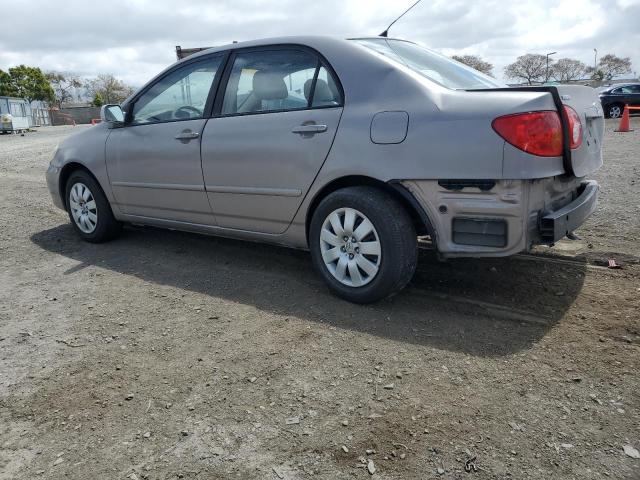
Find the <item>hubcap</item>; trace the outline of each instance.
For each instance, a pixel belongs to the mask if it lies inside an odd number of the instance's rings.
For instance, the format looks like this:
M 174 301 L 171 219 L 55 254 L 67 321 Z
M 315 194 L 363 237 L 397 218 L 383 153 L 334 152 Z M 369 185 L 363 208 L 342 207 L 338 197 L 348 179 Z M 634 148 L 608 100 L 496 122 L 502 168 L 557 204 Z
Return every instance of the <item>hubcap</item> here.
M 618 118 L 621 114 L 621 109 L 619 106 L 615 106 L 610 108 L 610 117 L 613 118 Z
M 378 272 L 381 260 L 381 244 L 376 229 L 370 220 L 363 213 L 351 208 L 340 208 L 328 215 L 322 226 L 320 238 L 320 248 L 323 259 L 328 270 L 338 281 L 347 286 L 356 287 L 364 286 L 373 280 Z
M 70 190 L 69 200 L 69 204 L 72 216 L 76 224 L 81 231 L 85 233 L 92 233 L 96 228 L 98 219 L 97 214 L 97 208 L 95 200 L 91 192 L 85 184 L 81 183 L 75 183 Z

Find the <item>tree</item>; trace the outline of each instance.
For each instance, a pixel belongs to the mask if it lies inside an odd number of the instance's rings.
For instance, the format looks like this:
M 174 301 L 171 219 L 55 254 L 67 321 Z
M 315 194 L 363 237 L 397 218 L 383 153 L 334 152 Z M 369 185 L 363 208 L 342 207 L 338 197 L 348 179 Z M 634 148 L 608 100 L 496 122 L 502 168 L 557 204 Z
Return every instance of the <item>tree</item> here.
M 492 69 L 493 71 L 493 66 L 491 63 L 484 61 L 481 57 L 474 55 L 453 55 L 451 58 L 470 67 L 483 73 L 490 76 L 493 76 Z
M 587 67 L 584 63 L 578 60 L 567 58 L 563 58 L 556 61 L 551 69 L 551 76 L 556 80 L 560 82 L 568 82 L 579 79 L 585 74 Z
M 527 82 L 530 86 L 535 82 L 541 83 L 546 80 L 547 57 L 545 55 L 535 54 L 526 54 L 517 58 L 516 62 L 506 66 L 504 70 L 505 77 L 512 79 L 521 80 Z
M 621 58 L 613 54 L 608 54 L 601 57 L 596 68 L 589 68 L 588 72 L 594 80 L 610 80 L 617 76 L 632 72 L 632 65 L 629 57 Z
M 86 88 L 89 96 L 95 100 L 97 94 L 99 93 L 105 105 L 106 104 L 118 104 L 120 103 L 133 93 L 133 88 L 109 74 L 100 74 L 94 79 L 87 81 Z
M 9 95 L 10 86 L 10 82 L 11 78 L 9 74 L 0 69 L 0 95 L 7 96 Z
M 9 69 L 7 73 L 3 72 L 0 76 L 0 95 L 14 96 L 24 98 L 30 103 L 35 100 L 52 101 L 55 99 L 55 95 L 49 82 L 43 73 L 39 68 L 21 65 Z
M 93 105 L 97 107 L 102 107 L 100 106 L 104 105 L 104 101 L 102 96 L 100 92 L 96 92 L 93 98 L 92 103 Z
M 54 91 L 56 103 L 60 109 L 63 103 L 66 103 L 73 99 L 73 94 L 74 90 L 82 86 L 82 81 L 75 75 L 67 73 L 53 72 L 47 72 L 46 76 Z

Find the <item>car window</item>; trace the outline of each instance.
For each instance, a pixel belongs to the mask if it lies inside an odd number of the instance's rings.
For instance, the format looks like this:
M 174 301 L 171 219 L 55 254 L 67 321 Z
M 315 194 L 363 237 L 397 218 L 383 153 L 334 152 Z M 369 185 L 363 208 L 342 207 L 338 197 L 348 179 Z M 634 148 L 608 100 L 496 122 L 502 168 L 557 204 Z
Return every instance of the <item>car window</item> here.
M 640 93 L 640 85 L 629 85 L 628 88 L 630 92 L 629 93 L 637 94 Z
M 172 121 L 198 119 L 203 117 L 206 102 L 216 74 L 221 65 L 222 56 L 217 56 L 186 65 L 174 71 L 161 79 L 148 90 L 135 102 L 132 112 L 132 124 L 145 124 Z
M 312 100 L 312 107 L 337 106 L 341 105 L 341 96 L 335 77 L 323 66 L 319 69 Z M 305 96 L 309 97 L 311 93 L 307 91 L 312 87 L 312 82 L 307 81 L 305 85 Z
M 467 90 L 502 87 L 506 86 L 496 80 L 469 67 L 411 42 L 381 38 L 376 39 L 354 39 L 355 42 L 359 43 L 374 52 L 411 69 L 429 79 L 450 89 L 460 89 Z
M 622 86 L 624 87 L 619 87 L 612 90 L 611 93 L 616 94 L 627 94 L 634 93 L 633 88 L 633 86 Z
M 311 53 L 300 50 L 270 50 L 238 53 L 235 57 L 232 69 L 226 86 L 221 114 L 226 115 L 308 109 L 313 86 L 313 80 L 319 65 L 319 59 Z M 325 95 L 326 91 L 312 106 L 340 105 L 339 97 Z M 325 68 L 324 83 L 331 79 L 332 85 L 336 85 L 335 80 L 329 76 Z

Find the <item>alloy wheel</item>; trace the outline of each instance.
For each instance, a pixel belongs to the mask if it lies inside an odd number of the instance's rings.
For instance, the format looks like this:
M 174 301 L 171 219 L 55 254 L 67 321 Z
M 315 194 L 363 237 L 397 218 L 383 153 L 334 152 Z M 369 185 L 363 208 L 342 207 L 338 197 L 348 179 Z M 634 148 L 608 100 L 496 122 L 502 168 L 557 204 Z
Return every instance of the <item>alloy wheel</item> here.
M 622 110 L 620 106 L 616 105 L 611 107 L 610 106 L 609 114 L 610 118 L 618 118 L 621 116 L 622 112 Z

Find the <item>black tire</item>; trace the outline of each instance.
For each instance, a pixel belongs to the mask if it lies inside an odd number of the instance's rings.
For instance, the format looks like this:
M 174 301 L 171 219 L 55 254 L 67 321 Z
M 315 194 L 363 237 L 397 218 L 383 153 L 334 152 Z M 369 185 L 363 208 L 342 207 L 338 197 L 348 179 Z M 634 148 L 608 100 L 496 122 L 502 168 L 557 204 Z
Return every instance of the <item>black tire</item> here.
M 110 205 L 102 189 L 94 177 L 84 170 L 77 170 L 72 172 L 67 181 L 65 189 L 65 202 L 71 223 L 78 235 L 84 240 L 91 243 L 100 243 L 108 241 L 116 237 L 121 232 L 121 223 L 114 218 Z M 89 232 L 84 231 L 80 228 L 73 215 L 70 199 L 71 193 L 71 189 L 77 184 L 81 184 L 86 186 L 90 191 L 96 205 L 95 214 L 98 216 L 93 231 Z
M 623 104 L 619 104 L 615 103 L 617 104 L 612 104 L 607 107 L 606 112 L 605 112 L 608 118 L 615 118 L 613 119 L 620 118 L 622 115 L 624 110 L 624 106 Z
M 313 263 L 332 291 L 338 296 L 351 302 L 363 304 L 375 302 L 399 292 L 412 278 L 416 269 L 418 252 L 416 231 L 409 215 L 400 203 L 391 195 L 380 189 L 368 186 L 356 186 L 338 190 L 330 194 L 320 202 L 312 217 L 309 233 L 309 245 Z M 332 212 L 348 207 L 362 213 L 373 224 L 379 240 L 381 253 L 377 272 L 369 283 L 356 287 L 343 284 L 330 271 L 323 259 L 320 238 L 324 222 Z

